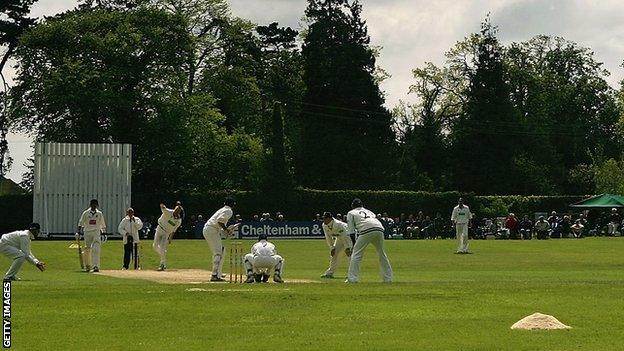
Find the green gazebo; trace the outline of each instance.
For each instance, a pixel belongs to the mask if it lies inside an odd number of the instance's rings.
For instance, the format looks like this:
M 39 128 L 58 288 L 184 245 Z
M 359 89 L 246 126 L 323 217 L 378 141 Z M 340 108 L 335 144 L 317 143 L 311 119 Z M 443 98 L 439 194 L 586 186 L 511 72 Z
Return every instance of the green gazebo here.
M 611 194 L 603 194 L 595 196 L 589 198 L 570 205 L 570 207 L 577 208 L 620 208 L 624 207 L 624 196 L 617 195 Z

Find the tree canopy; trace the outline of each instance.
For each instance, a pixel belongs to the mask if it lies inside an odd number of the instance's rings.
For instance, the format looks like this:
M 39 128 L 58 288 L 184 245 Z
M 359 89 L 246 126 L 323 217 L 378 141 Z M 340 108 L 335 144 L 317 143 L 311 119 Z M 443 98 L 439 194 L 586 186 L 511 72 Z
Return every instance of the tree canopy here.
M 415 68 L 409 93 L 417 103 L 388 107 L 379 83 L 388 76 L 376 60 L 384 52 L 372 44 L 359 0 L 308 0 L 303 28 L 287 28 L 276 22 L 259 25 L 232 15 L 226 0 L 85 0 L 72 10 L 36 22 L 26 16 L 34 0 L 11 0 L 0 5 L 9 16 L 0 20 L 0 43 L 4 49 L 3 66 L 9 55 L 17 61 L 16 84 L 4 95 L 0 120 L 0 173 L 7 170 L 6 135 L 8 128 L 32 134 L 38 141 L 101 143 L 130 143 L 134 145 L 133 190 L 141 192 L 203 191 L 221 189 L 258 190 L 278 195 L 295 186 L 322 189 L 383 189 L 475 192 L 481 194 L 577 194 L 617 188 L 617 177 L 608 177 L 622 169 L 624 118 L 624 81 L 619 91 L 607 84 L 608 73 L 590 49 L 560 37 L 541 35 L 505 45 L 498 40 L 496 26 L 486 17 L 478 33 L 470 33 L 448 50 L 441 65 L 428 62 Z

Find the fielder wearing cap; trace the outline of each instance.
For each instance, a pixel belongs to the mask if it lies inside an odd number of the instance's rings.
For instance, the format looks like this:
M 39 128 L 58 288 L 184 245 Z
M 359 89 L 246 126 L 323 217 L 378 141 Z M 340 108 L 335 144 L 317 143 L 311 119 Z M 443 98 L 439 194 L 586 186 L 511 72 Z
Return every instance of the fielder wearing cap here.
M 78 233 L 84 234 L 85 246 L 84 256 L 85 258 L 87 272 L 91 271 L 91 267 L 93 267 L 93 272 L 99 272 L 100 260 L 101 235 L 105 230 L 106 226 L 103 213 L 98 209 L 99 205 L 97 198 L 90 201 L 90 207 L 82 213 L 78 223 Z
M 365 250 L 370 243 L 374 245 L 379 257 L 380 269 L 384 282 L 392 282 L 393 278 L 393 272 L 388 258 L 384 249 L 384 228 L 380 221 L 376 219 L 375 213 L 363 207 L 363 202 L 357 198 L 352 201 L 352 210 L 348 212 L 347 219 L 348 231 L 350 235 L 358 233 L 351 257 L 348 274 L 347 283 L 356 283 L 359 279 L 360 264 Z
M 208 243 L 213 255 L 212 260 L 212 272 L 211 281 L 224 281 L 222 274 L 225 252 L 222 242 L 221 236 L 222 232 L 226 238 L 232 235 L 233 228 L 228 228 L 227 224 L 233 214 L 233 208 L 235 205 L 235 200 L 231 197 L 227 197 L 224 202 L 224 206 L 215 212 L 205 224 L 203 230 L 203 236 Z
M 350 257 L 352 252 L 353 245 L 348 232 L 348 228 L 347 224 L 334 218 L 330 212 L 325 212 L 323 215 L 323 225 L 322 225 L 326 240 L 330 250 L 330 266 L 320 278 L 334 278 L 334 274 L 339 262 L 340 255 L 344 252 L 346 256 Z
M 253 245 L 250 254 L 245 255 L 243 263 L 246 269 L 247 275 L 246 283 L 261 282 L 267 282 L 270 276 L 273 275 L 274 282 L 279 283 L 283 283 L 282 274 L 284 260 L 277 252 L 275 245 L 267 241 L 268 238 L 266 234 L 261 234 L 257 243 Z
M 16 275 L 25 261 L 26 260 L 37 267 L 41 271 L 45 271 L 45 263 L 37 259 L 31 252 L 31 241 L 38 237 L 40 230 L 40 225 L 37 223 L 32 223 L 27 230 L 11 232 L 3 235 L 0 239 L 0 252 L 14 261 L 5 275 L 4 280 L 20 280 Z

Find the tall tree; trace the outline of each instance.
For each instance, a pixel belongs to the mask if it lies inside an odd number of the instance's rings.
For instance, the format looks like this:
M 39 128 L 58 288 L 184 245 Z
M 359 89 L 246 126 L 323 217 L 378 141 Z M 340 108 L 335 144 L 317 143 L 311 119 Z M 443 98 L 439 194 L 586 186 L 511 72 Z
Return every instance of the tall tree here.
M 288 27 L 281 27 L 275 22 L 265 26 L 258 26 L 256 30 L 260 39 L 262 52 L 258 83 L 261 93 L 263 111 L 276 102 L 280 103 L 284 127 L 284 156 L 287 173 L 291 178 L 292 162 L 292 156 L 300 145 L 301 127 L 299 117 L 301 113 L 301 102 L 305 91 L 301 53 L 296 41 L 298 32 Z M 273 136 L 272 132 L 267 134 Z
M 394 159 L 394 139 L 391 115 L 384 106 L 384 98 L 375 79 L 376 65 L 375 54 L 371 47 L 366 24 L 361 16 L 362 8 L 358 0 L 309 0 L 306 14 L 309 24 L 304 41 L 302 53 L 304 62 L 304 80 L 306 92 L 303 102 L 301 120 L 301 146 L 297 154 L 296 171 L 298 183 L 305 186 L 324 188 L 386 188 L 390 179 L 391 169 L 388 164 Z
M 11 112 L 16 125 L 25 131 L 33 133 L 39 140 L 62 142 L 114 142 L 135 144 L 134 180 L 138 191 L 163 191 L 234 187 L 248 189 L 256 184 L 257 158 L 261 159 L 262 150 L 257 141 L 245 135 L 228 134 L 222 126 L 224 117 L 214 107 L 215 101 L 209 94 L 187 94 L 188 75 L 180 63 L 185 61 L 194 47 L 183 17 L 152 7 L 140 7 L 121 10 L 86 7 L 47 19 L 22 37 L 16 52 L 19 59 L 17 85 L 13 88 Z M 229 161 L 234 162 L 232 168 L 225 167 Z
M 5 0 L 0 3 L 0 18 L 0 48 L 2 48 L 2 52 L 0 60 L 0 76 L 2 86 L 0 90 L 0 178 L 4 176 L 10 169 L 12 164 L 12 159 L 9 153 L 7 138 L 9 128 L 7 115 L 8 111 L 8 86 L 3 72 L 9 58 L 13 55 L 20 36 L 29 28 L 35 24 L 35 19 L 28 17 L 31 6 L 38 0 Z
M 521 158 L 526 166 L 520 167 L 520 171 L 534 169 L 525 175 L 527 185 L 542 193 L 585 193 L 593 190 L 573 180 L 578 172 L 592 163 L 596 156 L 611 158 L 618 157 L 622 149 L 616 128 L 618 119 L 616 91 L 609 86 L 606 80 L 608 73 L 594 58 L 591 50 L 559 37 L 537 36 L 525 42 L 511 44 L 505 58 L 511 90 L 512 101 L 521 114 L 522 130 L 527 137 L 522 138 L 522 147 L 524 154 Z
M 476 68 L 470 77 L 470 84 L 464 113 L 453 125 L 450 157 L 453 163 L 456 186 L 460 191 L 472 191 L 482 194 L 506 194 L 515 193 L 515 185 L 509 178 L 514 172 L 513 162 L 515 151 L 515 143 L 517 139 L 512 131 L 518 124 L 518 117 L 509 97 L 509 88 L 506 81 L 506 74 L 503 62 L 503 49 L 496 37 L 496 29 L 487 19 L 482 23 L 477 55 L 474 63 Z
M 284 201 L 288 192 L 292 187 L 292 179 L 288 170 L 286 161 L 285 148 L 284 122 L 282 114 L 282 103 L 276 102 L 273 107 L 271 129 L 270 154 L 267 159 L 264 184 L 262 189 L 277 202 Z

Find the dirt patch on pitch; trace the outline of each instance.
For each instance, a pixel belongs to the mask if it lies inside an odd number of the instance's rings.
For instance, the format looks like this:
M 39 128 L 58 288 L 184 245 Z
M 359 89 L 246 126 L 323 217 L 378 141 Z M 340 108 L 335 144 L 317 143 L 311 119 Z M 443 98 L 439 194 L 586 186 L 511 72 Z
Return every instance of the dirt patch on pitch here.
M 198 269 L 173 269 L 160 272 L 162 271 L 148 270 L 103 270 L 96 274 L 118 278 L 135 279 L 139 279 L 151 281 L 164 284 L 223 284 L 223 282 L 210 282 L 211 275 L 210 271 Z M 321 283 L 318 281 L 303 279 L 285 279 L 285 283 Z M 227 276 L 224 279 L 229 282 L 229 276 Z

